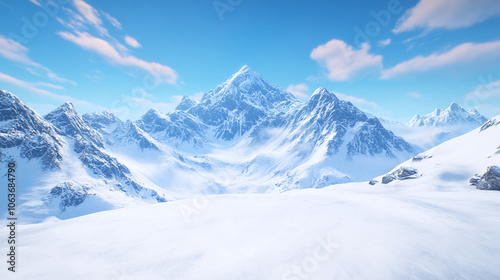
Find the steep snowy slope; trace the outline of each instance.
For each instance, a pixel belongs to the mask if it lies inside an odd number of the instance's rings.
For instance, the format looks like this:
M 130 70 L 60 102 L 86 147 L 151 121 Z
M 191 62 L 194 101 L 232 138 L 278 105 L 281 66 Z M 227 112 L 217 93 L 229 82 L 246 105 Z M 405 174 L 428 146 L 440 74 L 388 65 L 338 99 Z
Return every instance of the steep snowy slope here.
M 187 112 L 197 117 L 204 123 L 214 127 L 214 137 L 218 139 L 231 140 L 238 136 L 242 136 L 270 114 L 280 110 L 286 110 L 292 105 L 299 101 L 291 94 L 279 87 L 270 83 L 248 67 L 244 66 L 240 71 L 231 76 L 227 81 L 221 84 L 214 89 L 204 94 L 200 102 L 190 107 Z
M 190 149 L 203 147 L 210 140 L 206 138 L 206 133 L 209 128 L 194 116 L 183 111 L 177 111 L 167 114 L 162 114 L 159 110 L 152 108 L 135 123 L 142 129 L 156 139 L 173 147 L 190 150 Z
M 281 191 L 308 186 L 313 187 L 323 187 L 331 184 L 352 181 L 367 180 L 378 174 L 388 171 L 395 165 L 416 154 L 412 146 L 383 127 L 375 117 L 368 118 L 365 114 L 350 103 L 339 99 L 324 88 L 320 88 L 311 96 L 310 100 L 305 103 L 297 105 L 286 113 L 279 113 L 259 124 L 251 134 L 251 148 L 262 152 L 255 157 L 256 163 L 268 162 L 273 164 L 265 166 L 247 166 L 244 173 L 249 173 L 254 170 L 261 171 L 260 178 L 268 178 L 270 173 L 274 175 L 274 185 L 272 189 Z
M 172 198 L 169 194 L 144 178 L 138 179 L 130 169 L 104 151 L 102 137 L 81 118 L 70 103 L 66 103 L 47 115 L 47 119 L 42 118 L 13 95 L 4 91 L 0 91 L 0 164 L 6 165 L 12 160 L 17 163 L 18 196 L 22 199 L 18 202 L 19 214 L 27 221 L 31 219 L 35 221 L 51 215 L 65 218 L 124 206 L 155 202 L 162 202 Z M 1 201 L 0 206 L 6 209 L 6 201 Z M 1 188 L 0 193 L 5 194 L 7 188 Z M 5 179 L 6 174 L 2 173 L 1 178 Z
M 448 141 L 420 154 L 396 167 L 388 174 L 379 177 L 374 180 L 382 182 L 384 177 L 386 177 L 385 181 L 392 185 L 392 180 L 403 179 L 408 176 L 415 179 L 407 179 L 400 183 L 400 185 L 414 185 L 418 180 L 418 184 L 422 184 L 451 187 L 458 186 L 464 187 L 470 185 L 470 179 L 475 177 L 475 174 L 484 174 L 489 166 L 500 166 L 500 156 L 498 153 L 500 145 L 500 116 L 491 119 L 484 125 L 466 134 Z M 407 170 L 406 176 L 400 176 L 404 170 Z
M 100 133 L 105 137 L 103 138 L 108 138 L 116 127 L 123 122 L 111 113 L 105 111 L 103 112 L 97 112 L 89 113 L 82 115 L 82 119 L 91 127 Z

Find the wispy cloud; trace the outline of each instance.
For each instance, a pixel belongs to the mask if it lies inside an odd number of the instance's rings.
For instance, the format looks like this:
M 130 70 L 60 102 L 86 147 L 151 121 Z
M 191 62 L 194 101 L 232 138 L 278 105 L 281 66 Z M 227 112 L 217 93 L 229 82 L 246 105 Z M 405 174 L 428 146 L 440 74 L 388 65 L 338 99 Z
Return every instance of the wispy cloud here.
M 482 62 L 493 63 L 500 58 L 500 41 L 493 41 L 495 42 L 481 43 L 466 43 L 459 45 L 444 53 L 437 53 L 427 56 L 418 56 L 412 59 L 400 63 L 392 68 L 384 70 L 382 72 L 381 78 L 386 79 L 391 78 L 405 74 L 416 72 L 421 72 L 448 66 L 461 65 L 468 65 L 472 63 L 476 64 Z
M 49 78 L 54 81 L 61 82 L 70 83 L 76 85 L 75 82 L 61 77 L 46 67 L 32 60 L 28 55 L 29 49 L 19 43 L 0 34 L 0 55 L 7 59 L 21 64 L 28 67 L 26 70 L 35 75 L 39 75 L 33 68 L 41 71 Z
M 415 91 L 410 91 L 412 92 L 408 92 L 406 95 L 412 98 L 417 99 L 422 98 L 423 96 L 423 95 Z
M 87 3 L 82 0 L 73 0 L 74 5 L 77 10 L 89 24 L 93 25 L 96 30 L 102 35 L 108 35 L 108 31 L 102 26 L 102 20 L 101 20 L 99 12 L 94 8 Z
M 308 90 L 309 92 L 309 88 L 306 83 L 302 83 L 296 85 L 292 84 L 288 86 L 287 91 L 291 93 L 297 97 L 303 99 L 305 99 L 309 97 Z
M 315 60 L 321 65 L 327 68 L 328 72 L 328 78 L 331 80 L 343 81 L 348 80 L 361 73 L 373 70 L 379 72 L 382 67 L 382 56 L 378 55 L 373 55 L 369 53 L 370 45 L 366 43 L 362 45 L 361 49 L 357 50 L 343 41 L 334 39 L 325 44 L 318 46 L 311 52 L 310 57 Z
M 360 104 L 361 106 L 366 105 L 375 108 L 380 108 L 380 106 L 376 103 L 372 101 L 369 101 L 365 99 L 337 92 L 334 92 L 335 95 L 340 99 L 344 100 L 349 101 L 354 104 L 359 106 Z
M 9 75 L 0 72 L 0 80 L 7 83 L 18 86 L 27 90 L 32 93 L 34 93 L 45 97 L 64 102 L 66 101 L 70 101 L 86 106 L 94 106 L 93 104 L 86 101 L 84 101 L 68 96 L 61 95 L 53 93 L 45 89 L 39 87 L 48 87 L 56 89 L 61 89 L 61 86 L 53 85 L 48 83 L 40 82 L 30 82 L 18 79 Z
M 56 94 L 43 88 L 61 89 L 61 87 L 57 85 L 52 84 L 43 82 L 32 82 L 21 80 L 6 74 L 0 72 L 0 81 L 13 85 L 17 86 L 26 90 L 30 93 L 36 94 L 44 97 L 49 98 L 46 100 L 53 100 L 59 103 L 68 102 L 72 102 L 76 106 L 78 106 L 86 110 L 92 111 L 97 110 L 102 111 L 106 110 L 111 112 L 115 112 L 116 110 L 111 108 L 111 109 L 97 104 L 69 96 Z M 47 109 L 53 105 L 47 104 L 35 104 L 38 106 L 32 106 L 38 109 L 42 108 Z M 47 110 L 40 110 L 44 112 Z M 40 111 L 36 111 L 40 113 Z
M 471 26 L 492 17 L 500 15 L 500 1 L 496 0 L 422 0 L 413 8 L 407 11 L 403 17 L 399 20 L 397 25 L 393 32 L 398 33 L 413 30 L 417 28 L 431 29 L 456 29 Z
M 41 64 L 35 62 L 28 57 L 27 52 L 28 54 L 28 49 L 22 45 L 17 42 L 2 35 L 0 35 L 0 55 L 10 60 L 21 63 L 26 65 L 33 66 L 39 68 L 44 68 Z
M 126 43 L 130 46 L 134 48 L 140 48 L 141 46 L 141 44 L 134 38 L 127 35 L 126 34 L 125 39 L 124 37 Z
M 85 32 L 80 32 L 76 31 L 76 34 L 68 32 L 58 32 L 58 35 L 65 39 L 87 50 L 98 54 L 110 62 L 121 65 L 134 67 L 148 72 L 154 79 L 158 83 L 162 83 L 177 84 L 178 75 L 172 68 L 155 62 L 147 62 L 131 55 L 126 54 L 122 54 L 115 49 L 110 43 L 105 40 L 95 37 Z
M 36 5 L 41 7 L 41 4 L 36 0 L 29 0 L 30 2 Z
M 391 39 L 389 38 L 387 39 L 378 41 L 378 46 L 380 47 L 384 47 L 388 46 L 391 42 Z
M 122 29 L 121 23 L 115 18 L 103 11 L 99 11 L 87 3 L 82 0 L 72 0 L 75 8 L 76 12 L 71 9 L 63 8 L 65 12 L 65 18 L 58 18 L 57 20 L 71 31 L 61 31 L 56 33 L 62 38 L 73 43 L 82 48 L 90 52 L 97 53 L 107 61 L 113 64 L 136 68 L 145 71 L 150 74 L 153 81 L 158 84 L 165 83 L 176 85 L 178 77 L 176 71 L 169 67 L 160 63 L 154 62 L 148 62 L 130 54 L 130 51 L 116 39 L 110 35 L 108 31 L 103 25 L 103 17 L 117 28 Z M 125 42 L 132 47 L 137 48 L 141 47 L 141 44 L 131 36 L 125 35 Z
M 102 15 L 115 27 L 121 30 L 122 28 L 122 24 L 115 18 L 110 15 L 110 14 L 103 11 L 101 11 Z

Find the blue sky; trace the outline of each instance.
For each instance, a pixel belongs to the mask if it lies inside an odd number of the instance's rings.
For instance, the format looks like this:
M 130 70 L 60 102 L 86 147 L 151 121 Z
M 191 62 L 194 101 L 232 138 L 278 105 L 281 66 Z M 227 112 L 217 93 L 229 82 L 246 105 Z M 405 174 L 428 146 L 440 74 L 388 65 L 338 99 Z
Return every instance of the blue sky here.
M 317 1 L 289 0 L 285 1 L 235 0 L 135 1 L 55 0 L 0 0 L 0 87 L 15 94 L 41 114 L 45 114 L 66 101 L 72 101 L 80 113 L 104 110 L 113 112 L 123 119 L 136 119 L 152 107 L 171 112 L 183 95 L 198 97 L 225 80 L 244 65 L 248 65 L 270 81 L 305 99 L 318 87 L 324 87 L 365 110 L 387 119 L 407 121 L 416 113 L 427 114 L 437 107 L 445 108 L 454 100 L 468 109 L 474 107 L 489 118 L 500 113 L 500 0 L 361 0 Z

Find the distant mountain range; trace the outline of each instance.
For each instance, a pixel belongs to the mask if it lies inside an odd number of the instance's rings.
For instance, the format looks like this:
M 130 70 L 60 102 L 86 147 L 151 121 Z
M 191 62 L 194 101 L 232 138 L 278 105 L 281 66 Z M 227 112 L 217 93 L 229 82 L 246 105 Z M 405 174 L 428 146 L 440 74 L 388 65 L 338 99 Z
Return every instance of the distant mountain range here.
M 317 188 L 343 182 L 368 180 L 389 171 L 395 166 L 418 153 L 417 148 L 384 127 L 376 117 L 368 116 L 351 103 L 340 99 L 324 88 L 317 89 L 308 101 L 303 102 L 279 87 L 270 83 L 246 65 L 226 81 L 204 95 L 199 101 L 185 96 L 173 112 L 161 112 L 153 108 L 136 121 L 122 121 L 109 112 L 96 112 L 80 116 L 71 103 L 66 103 L 43 118 L 10 93 L 0 90 L 0 162 L 19 161 L 19 174 L 24 177 L 22 193 L 25 200 L 21 206 L 22 213 L 36 220 L 51 215 L 65 218 L 134 204 L 164 202 L 194 194 L 283 192 L 292 189 Z M 483 120 L 477 111 L 464 111 L 454 103 L 447 109 L 422 117 L 416 116 L 409 126 L 437 126 L 441 123 L 478 122 Z
M 443 110 L 441 109 L 436 109 L 431 113 L 424 116 L 416 115 L 412 118 L 408 124 L 411 127 L 436 126 L 451 126 L 460 125 L 469 126 L 473 128 L 480 126 L 486 122 L 487 118 L 483 116 L 474 108 L 467 111 L 462 107 L 460 107 L 457 103 L 453 102 L 449 107 Z
M 451 139 L 455 138 L 468 132 L 484 124 L 488 120 L 475 109 L 466 110 L 453 101 L 447 109 L 435 109 L 433 112 L 423 116 L 417 114 L 407 123 L 395 122 L 381 119 L 382 124 L 388 129 L 392 131 L 397 135 L 402 137 L 407 141 L 414 145 L 419 151 L 424 151 Z

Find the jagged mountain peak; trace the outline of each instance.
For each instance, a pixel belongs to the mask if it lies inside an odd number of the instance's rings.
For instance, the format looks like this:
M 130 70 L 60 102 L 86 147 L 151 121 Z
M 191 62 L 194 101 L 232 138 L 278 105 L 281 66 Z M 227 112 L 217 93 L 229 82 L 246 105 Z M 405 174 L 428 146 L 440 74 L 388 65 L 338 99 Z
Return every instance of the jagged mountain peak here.
M 89 118 L 97 118 L 101 119 L 116 122 L 121 120 L 115 115 L 114 114 L 107 111 L 103 111 L 101 112 L 93 112 L 82 115 L 82 118 L 86 119 Z
M 228 82 L 231 82 L 240 81 L 243 79 L 247 79 L 252 78 L 257 79 L 262 78 L 259 74 L 251 69 L 248 65 L 244 65 L 240 70 L 231 76 L 228 80 Z
M 265 118 L 280 111 L 285 111 L 295 104 L 299 102 L 295 96 L 276 85 L 272 84 L 246 66 L 232 76 L 226 81 L 215 88 L 205 93 L 201 101 L 189 109 L 187 112 L 197 117 L 202 123 L 215 128 L 215 137 L 221 139 L 230 140 L 237 136 L 240 136 L 251 130 L 253 127 Z
M 464 109 L 455 102 L 452 102 L 448 108 L 446 108 L 450 111 L 455 111 L 457 112 L 462 110 Z
M 151 108 L 139 119 L 146 123 L 150 122 L 154 122 L 159 119 L 161 120 L 162 119 L 170 121 L 168 116 L 162 113 L 162 112 L 155 108 Z
M 160 116 L 164 114 L 163 113 L 157 109 L 155 108 L 150 108 L 146 113 L 145 115 L 156 115 Z
M 297 98 L 283 89 L 269 82 L 258 73 L 252 70 L 247 66 L 245 66 L 223 83 L 217 86 L 215 89 L 208 92 L 202 98 L 201 103 L 215 104 L 219 103 L 223 103 L 228 110 L 233 110 L 237 107 L 232 105 L 241 101 L 257 106 L 265 108 L 270 107 L 284 101 L 296 101 Z M 231 101 L 227 102 L 229 98 Z
M 311 100 L 316 100 L 325 99 L 330 101 L 339 100 L 337 96 L 333 93 L 328 91 L 326 88 L 320 87 L 313 93 L 310 99 Z
M 183 96 L 182 100 L 180 102 L 176 107 L 175 110 L 180 110 L 185 111 L 189 109 L 198 103 L 197 101 L 192 98 L 188 96 Z
M 71 102 L 67 102 L 62 105 L 51 112 L 44 117 L 48 121 L 56 127 L 65 135 L 71 137 L 79 137 L 83 136 L 86 140 L 90 141 L 100 147 L 104 147 L 102 136 L 85 122 L 85 121 L 78 113 Z
M 61 149 L 62 140 L 59 136 L 60 131 L 30 108 L 23 103 L 14 95 L 4 90 L 0 90 L 0 149 L 14 148 L 15 147 L 19 148 L 19 154 L 22 158 L 33 159 L 38 158 L 40 159 L 44 169 L 59 169 L 62 161 Z M 0 151 L 0 161 L 2 161 L 2 151 Z
M 97 112 L 87 113 L 81 116 L 91 127 L 95 129 L 101 133 L 108 135 L 113 131 L 115 127 L 123 122 L 120 119 L 112 113 L 105 111 L 101 112 Z

